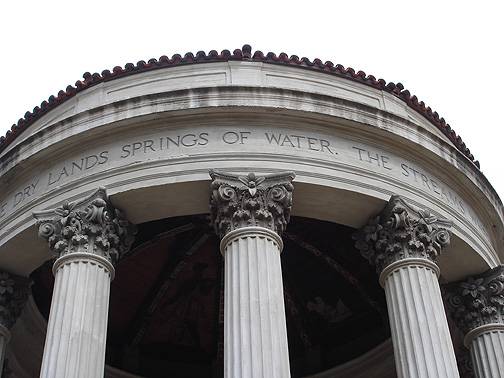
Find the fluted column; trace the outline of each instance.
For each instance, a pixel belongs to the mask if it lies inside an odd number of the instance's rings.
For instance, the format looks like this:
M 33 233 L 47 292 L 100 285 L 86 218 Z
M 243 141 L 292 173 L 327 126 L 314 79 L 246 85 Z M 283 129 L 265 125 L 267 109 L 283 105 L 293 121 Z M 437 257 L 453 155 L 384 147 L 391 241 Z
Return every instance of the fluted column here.
M 9 330 L 5 327 L 1 325 L 0 326 L 0 372 L 3 371 L 5 355 L 8 343 L 10 338 L 10 334 Z
M 212 219 L 216 232 L 221 238 L 220 248 L 225 262 L 224 305 L 224 377 L 229 378 L 290 378 L 290 371 L 280 254 L 284 245 L 280 236 L 288 223 L 292 202 L 293 180 L 294 174 L 290 172 L 266 176 L 258 177 L 251 173 L 247 176 L 239 176 L 211 170 L 212 183 L 210 204 Z
M 56 258 L 53 268 L 55 281 L 40 376 L 46 378 L 94 378 L 103 377 L 104 371 L 110 283 L 114 275 L 114 264 L 129 248 L 133 240 L 135 228 L 124 219 L 120 211 L 112 207 L 104 189 L 100 188 L 86 199 L 73 203 L 65 203 L 59 208 L 34 214 L 38 221 L 40 236 L 47 240 Z
M 464 343 L 470 350 L 474 373 L 477 378 L 487 378 L 504 377 L 504 266 L 499 266 L 480 275 L 475 276 L 463 281 L 446 285 L 445 287 L 449 312 L 457 325 L 465 334 Z
M 0 373 L 3 370 L 5 354 L 10 337 L 10 328 L 14 325 L 24 306 L 28 297 L 30 281 L 26 278 L 2 271 L 0 271 Z
M 449 331 L 438 280 L 439 270 L 435 262 L 443 247 L 449 244 L 450 234 L 448 229 L 451 223 L 434 216 L 430 211 L 414 207 L 398 196 L 393 196 L 381 214 L 373 219 L 356 234 L 356 246 L 364 257 L 374 264 L 380 277 L 380 284 L 385 288 L 397 374 L 399 378 L 452 378 L 459 377 L 454 351 Z

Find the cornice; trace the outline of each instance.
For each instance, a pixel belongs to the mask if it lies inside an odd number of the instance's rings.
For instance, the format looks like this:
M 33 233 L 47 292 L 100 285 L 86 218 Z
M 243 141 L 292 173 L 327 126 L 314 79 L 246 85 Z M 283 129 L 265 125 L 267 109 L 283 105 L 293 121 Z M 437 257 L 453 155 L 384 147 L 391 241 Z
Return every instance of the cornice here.
M 158 59 L 152 58 L 146 62 L 142 60 L 134 64 L 129 62 L 123 67 L 117 66 L 111 71 L 106 69 L 100 73 L 83 73 L 83 80 L 79 80 L 73 85 L 67 86 L 65 90 L 60 90 L 56 96 L 52 95 L 31 111 L 27 111 L 11 128 L 4 137 L 0 137 L 0 153 L 20 134 L 44 115 L 83 91 L 102 83 L 144 72 L 165 68 L 196 64 L 235 61 L 247 61 L 295 67 L 320 72 L 363 84 L 370 87 L 389 93 L 402 101 L 430 122 L 446 136 L 475 166 L 479 168 L 479 162 L 474 160 L 474 157 L 461 138 L 442 117 L 414 95 L 400 83 L 387 82 L 383 79 L 379 79 L 362 71 L 356 71 L 352 68 L 333 63 L 329 61 L 323 62 L 319 59 L 310 60 L 304 57 L 300 58 L 296 55 L 289 56 L 285 53 L 276 54 L 271 52 L 265 54 L 259 50 L 252 53 L 251 45 L 245 45 L 240 49 L 235 49 L 232 53 L 228 50 L 224 50 L 219 53 L 215 50 L 208 52 L 200 51 L 195 54 L 189 52 L 184 55 L 176 54 L 170 58 L 164 55 Z
M 17 232 L 33 225 L 35 220 L 31 215 L 31 211 L 48 202 L 57 203 L 63 194 L 67 193 L 74 187 L 84 187 L 90 183 L 102 183 L 109 177 L 114 177 L 114 181 L 107 183 L 108 190 L 115 192 L 123 190 L 124 186 L 135 187 L 142 182 L 150 181 L 177 182 L 184 181 L 184 176 L 190 176 L 199 180 L 205 180 L 208 174 L 208 158 L 203 156 L 196 157 L 181 157 L 154 162 L 150 161 L 109 169 L 105 172 L 99 172 L 64 183 L 54 190 L 43 194 L 34 201 L 22 206 L 3 220 L 0 235 L 0 245 L 7 242 Z M 496 266 L 498 262 L 498 258 L 488 235 L 484 234 L 471 223 L 446 204 L 435 200 L 417 188 L 376 172 L 357 169 L 358 174 L 363 177 L 402 187 L 404 192 L 427 201 L 435 203 L 451 219 L 458 220 L 453 227 L 454 233 L 466 240 L 480 255 L 489 267 Z M 367 184 L 367 180 L 358 180 L 350 179 L 345 175 L 356 169 L 349 170 L 346 165 L 335 162 L 330 163 L 316 159 L 306 157 L 298 161 L 306 168 L 297 167 L 296 172 L 298 179 L 304 182 L 314 180 L 334 183 L 338 186 L 344 187 L 351 186 L 365 190 L 370 190 L 383 198 L 389 197 L 397 191 L 388 187 L 371 185 Z M 288 155 L 258 153 L 252 156 L 247 155 L 248 159 L 260 161 L 267 166 L 272 162 L 292 163 L 292 157 Z M 223 163 L 233 161 L 241 162 L 245 157 L 221 153 L 211 156 L 211 162 L 219 161 Z M 332 175 L 315 172 L 309 168 L 314 166 L 331 169 L 345 174 Z M 180 171 L 174 168 L 180 164 L 197 164 L 197 168 Z M 241 165 L 231 166 L 225 168 L 230 171 L 240 171 Z M 256 169 L 258 174 L 267 174 L 273 172 L 269 169 Z M 81 193 L 67 198 L 70 201 L 78 201 L 81 197 Z M 156 168 L 154 172 L 150 172 L 149 168 Z M 420 207 L 421 203 L 413 202 Z M 174 167 L 169 169 L 165 167 Z

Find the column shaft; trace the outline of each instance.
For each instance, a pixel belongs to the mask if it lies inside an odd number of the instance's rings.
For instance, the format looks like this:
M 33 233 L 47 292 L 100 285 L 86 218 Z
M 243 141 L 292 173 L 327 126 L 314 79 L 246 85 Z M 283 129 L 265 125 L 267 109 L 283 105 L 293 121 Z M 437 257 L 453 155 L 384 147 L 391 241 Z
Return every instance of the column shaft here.
M 224 239 L 222 244 L 225 261 L 225 353 L 225 378 L 283 378 L 290 377 L 289 361 L 280 256 L 279 237 L 271 237 L 272 232 L 266 229 L 262 233 L 255 232 L 261 228 L 254 227 L 249 231 L 245 228 L 233 232 Z
M 478 378 L 485 378 L 504 377 L 504 266 L 502 265 L 480 274 L 470 277 L 465 280 L 448 284 L 444 287 L 447 297 L 446 303 L 453 319 L 457 325 L 465 335 L 464 344 L 470 351 L 474 374 Z
M 398 269 L 393 269 L 385 279 L 384 286 L 386 294 L 398 378 L 454 378 L 459 376 L 455 357 L 442 300 L 436 272 L 423 264 L 408 264 L 408 260 L 402 260 Z
M 14 326 L 24 307 L 30 291 L 30 280 L 24 277 L 18 276 L 4 271 L 0 271 L 0 357 L 0 376 L 8 368 L 4 366 L 4 362 L 7 346 L 10 339 L 10 329 Z
M 4 362 L 6 350 L 10 335 L 8 329 L 3 326 L 0 325 L 0 374 L 2 373 L 4 366 Z
M 55 263 L 55 282 L 40 377 L 49 378 L 102 378 L 104 373 L 105 353 L 110 285 L 112 265 L 105 259 L 95 255 L 84 254 L 65 256 Z
M 225 264 L 224 325 L 224 378 L 290 378 L 290 371 L 280 254 L 284 245 L 280 236 L 285 229 L 289 221 L 292 204 L 293 179 L 295 175 L 292 171 L 263 176 L 257 176 L 253 173 L 243 176 L 211 170 L 209 174 L 212 178 L 210 204 L 211 218 L 216 232 L 221 238 L 220 250 L 224 257 Z
M 86 198 L 70 203 L 65 201 L 60 207 L 35 213 L 39 236 L 47 240 L 50 249 L 58 258 L 53 266 L 55 281 L 40 377 L 45 378 L 103 378 L 104 368 L 110 287 L 114 272 L 114 264 L 128 251 L 134 239 L 136 227 L 127 221 L 123 213 L 112 205 L 104 188 L 99 188 Z
M 433 214 L 430 210 L 420 208 L 411 204 L 400 196 L 392 196 L 384 210 L 377 216 L 370 219 L 366 225 L 355 235 L 356 245 L 362 255 L 375 265 L 380 277 L 380 283 L 385 290 L 398 378 L 458 378 L 459 374 L 438 280 L 440 271 L 434 261 L 450 243 L 450 228 L 452 223 Z
M 485 332 L 474 338 L 471 343 L 470 349 L 474 372 L 477 378 L 489 378 L 504 377 L 504 330 L 493 331 Z

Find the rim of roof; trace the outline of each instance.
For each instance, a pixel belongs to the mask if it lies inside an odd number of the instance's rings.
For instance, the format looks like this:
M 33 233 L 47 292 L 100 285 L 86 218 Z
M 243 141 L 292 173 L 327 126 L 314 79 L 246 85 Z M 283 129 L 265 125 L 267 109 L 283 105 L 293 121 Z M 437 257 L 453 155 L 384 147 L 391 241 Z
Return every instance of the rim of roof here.
M 283 52 L 278 55 L 270 51 L 265 55 L 260 49 L 253 53 L 250 45 L 246 44 L 240 49 L 235 49 L 232 53 L 228 50 L 223 50 L 219 54 L 215 49 L 208 52 L 199 51 L 195 54 L 189 52 L 184 55 L 175 54 L 170 58 L 164 55 L 158 59 L 152 58 L 146 62 L 142 60 L 135 64 L 127 63 L 124 67 L 116 66 L 111 71 L 107 69 L 99 73 L 84 72 L 82 80 L 77 80 L 74 86 L 68 85 L 65 90 L 60 90 L 56 96 L 52 95 L 31 111 L 27 111 L 7 132 L 5 136 L 0 136 L 0 152 L 6 149 L 9 144 L 28 127 L 47 113 L 84 90 L 100 83 L 143 72 L 164 68 L 200 63 L 205 63 L 235 61 L 252 61 L 272 64 L 292 66 L 337 76 L 375 88 L 389 93 L 400 99 L 440 130 L 454 145 L 461 152 L 480 170 L 480 163 L 476 160 L 461 138 L 442 117 L 414 95 L 400 83 L 387 82 L 383 79 L 379 79 L 362 71 L 356 71 L 350 67 L 346 68 L 340 64 L 335 64 L 330 61 L 323 62 L 317 58 L 312 61 L 305 57 L 300 58 L 296 55 L 289 55 Z

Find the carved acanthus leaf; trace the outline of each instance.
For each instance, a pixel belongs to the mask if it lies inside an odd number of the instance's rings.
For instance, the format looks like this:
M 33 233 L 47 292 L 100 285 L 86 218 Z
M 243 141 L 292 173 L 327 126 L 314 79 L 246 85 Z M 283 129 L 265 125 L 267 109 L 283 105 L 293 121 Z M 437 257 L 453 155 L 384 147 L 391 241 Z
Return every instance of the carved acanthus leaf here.
M 72 203 L 65 202 L 62 206 L 52 210 L 34 213 L 39 229 L 39 236 L 47 240 L 50 248 L 57 257 L 76 252 L 83 252 L 96 254 L 108 259 L 115 264 L 123 254 L 128 251 L 134 239 L 136 227 L 125 219 L 121 211 L 113 207 L 109 200 L 105 188 L 100 188 L 88 197 L 80 201 Z
M 484 273 L 470 278 L 464 281 L 448 284 L 443 287 L 445 293 L 448 310 L 459 328 L 465 333 L 485 324 L 497 323 L 504 324 L 504 266 L 500 266 Z
M 451 222 L 436 216 L 428 210 L 419 208 L 407 203 L 404 199 L 398 196 L 392 196 L 387 206 L 378 216 L 371 218 L 365 226 L 355 233 L 356 247 L 367 260 L 376 266 L 376 270 L 380 274 L 385 267 L 396 261 L 407 258 L 423 258 L 435 261 L 444 247 L 450 243 L 450 232 Z
M 288 172 L 262 176 L 257 176 L 251 172 L 247 176 L 237 175 L 211 170 L 210 175 L 212 179 L 210 203 L 211 217 L 217 234 L 222 237 L 232 230 L 249 226 L 258 226 L 267 228 L 280 234 L 284 231 L 289 221 L 292 204 L 293 180 L 296 175 L 292 172 Z
M 9 329 L 14 325 L 22 310 L 25 304 L 29 294 L 30 282 L 27 278 L 0 271 L 0 324 Z

